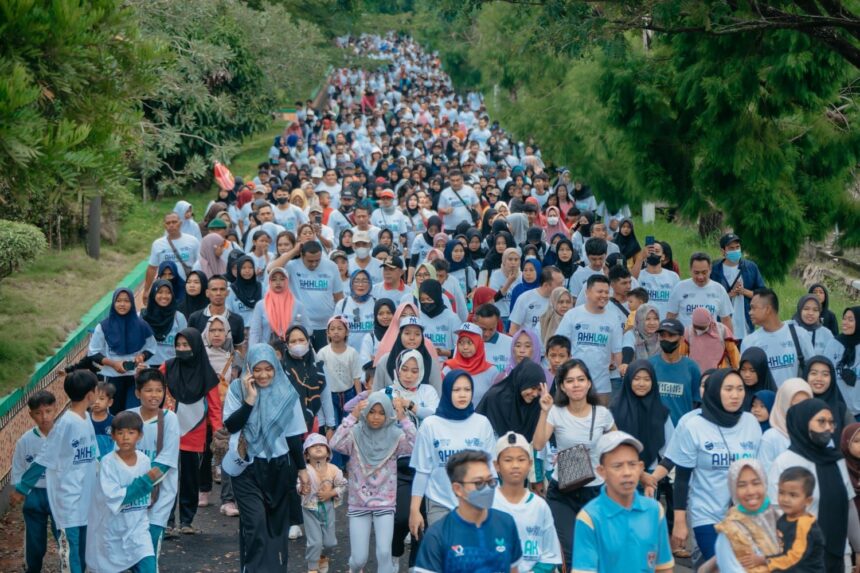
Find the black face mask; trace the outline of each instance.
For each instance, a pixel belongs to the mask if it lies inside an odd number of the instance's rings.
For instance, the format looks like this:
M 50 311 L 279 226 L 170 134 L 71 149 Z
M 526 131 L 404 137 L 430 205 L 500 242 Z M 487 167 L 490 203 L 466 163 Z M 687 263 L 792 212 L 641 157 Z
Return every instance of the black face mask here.
M 680 340 L 673 341 L 665 340 L 661 340 L 660 343 L 661 348 L 664 352 L 668 354 L 672 354 L 679 346 Z
M 647 256 L 646 261 L 647 265 L 652 266 L 657 266 L 661 264 L 662 260 L 662 256 L 660 255 L 653 254 Z
M 423 313 L 429 316 L 434 316 L 437 312 L 438 306 L 435 302 L 427 303 L 421 302 L 420 307 Z
M 815 432 L 810 430 L 809 435 L 811 442 L 820 447 L 828 447 L 832 440 L 833 433 L 829 431 L 819 432 Z
M 289 199 L 289 197 L 278 197 L 277 199 L 276 197 L 276 202 L 281 205 L 288 203 Z
M 187 362 L 193 359 L 194 355 L 192 350 L 176 350 L 175 353 L 177 359 L 183 362 Z
M 347 205 L 342 203 L 340 206 L 340 210 L 344 213 L 349 213 L 353 210 L 354 206 L 355 205 Z

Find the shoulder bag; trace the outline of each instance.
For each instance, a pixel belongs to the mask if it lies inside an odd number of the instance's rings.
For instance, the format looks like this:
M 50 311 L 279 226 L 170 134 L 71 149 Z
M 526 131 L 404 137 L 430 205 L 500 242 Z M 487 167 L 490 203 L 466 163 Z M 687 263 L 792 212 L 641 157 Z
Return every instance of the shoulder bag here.
M 555 473 L 559 489 L 562 493 L 569 493 L 578 489 L 595 479 L 595 475 L 590 456 L 590 448 L 583 444 L 577 444 L 558 453 Z M 596 413 L 596 407 L 592 405 L 592 413 L 589 437 L 589 444 L 592 440 Z

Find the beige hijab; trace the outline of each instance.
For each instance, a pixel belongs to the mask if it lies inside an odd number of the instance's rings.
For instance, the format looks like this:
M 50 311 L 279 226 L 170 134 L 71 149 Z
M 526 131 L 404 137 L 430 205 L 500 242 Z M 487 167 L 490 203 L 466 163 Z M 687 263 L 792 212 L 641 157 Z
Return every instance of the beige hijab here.
M 545 352 L 548 340 L 555 334 L 563 316 L 556 311 L 556 307 L 563 296 L 571 297 L 572 303 L 572 296 L 568 290 L 563 287 L 557 287 L 552 291 L 547 309 L 539 319 L 540 328 L 541 342 Z
M 787 410 L 791 407 L 793 400 L 796 394 L 803 392 L 807 394 L 809 399 L 813 397 L 813 391 L 808 383 L 804 380 L 800 378 L 792 378 L 785 381 L 777 391 L 774 404 L 770 414 L 770 424 L 772 428 L 775 428 L 787 438 L 788 434 L 786 423 Z

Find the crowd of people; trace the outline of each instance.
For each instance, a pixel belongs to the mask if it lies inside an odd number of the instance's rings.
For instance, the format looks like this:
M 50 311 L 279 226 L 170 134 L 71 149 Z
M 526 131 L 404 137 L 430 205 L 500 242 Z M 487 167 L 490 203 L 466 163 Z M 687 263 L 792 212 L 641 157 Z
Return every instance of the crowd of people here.
M 780 319 L 780 301 L 731 232 L 719 239 L 720 260 L 698 251 L 687 261 L 674 261 L 671 244 L 648 235 L 641 243 L 628 207 L 614 212 L 567 169 L 549 170 L 535 141 L 519 142 L 488 117 L 480 93 L 456 94 L 438 59 L 407 38 L 391 35 L 341 39 L 342 48 L 380 61 L 379 70 L 337 69 L 323 104 L 300 103 L 296 118 L 276 139 L 253 179 L 219 191 L 198 224 L 192 205 L 182 200 L 164 218 L 164 235 L 153 242 L 140 312 L 130 289 L 116 290 L 108 316 L 94 330 L 86 360 L 69 368 L 63 384 L 72 406 L 56 420 L 56 398 L 42 390 L 27 402 L 36 427 L 21 438 L 14 454 L 15 499 L 24 501 L 27 571 L 40 571 L 51 522 L 65 572 L 155 572 L 164 539 L 203 533 L 193 524 L 199 507 L 217 503 L 226 518 L 239 518 L 239 558 L 242 572 L 368 570 L 373 531 L 376 572 L 398 572 L 402 556 L 416 572 L 669 571 L 676 557 L 691 557 L 700 571 L 847 571 L 860 564 L 860 414 L 858 306 L 834 315 L 825 285 L 812 285 L 790 321 Z M 306 543 L 305 563 L 287 563 L 289 543 Z M 332 548 L 348 544 L 349 564 L 331 562 Z M 221 483 L 220 500 L 210 499 L 214 480 Z M 346 503 L 347 524 L 335 518 L 341 504 Z

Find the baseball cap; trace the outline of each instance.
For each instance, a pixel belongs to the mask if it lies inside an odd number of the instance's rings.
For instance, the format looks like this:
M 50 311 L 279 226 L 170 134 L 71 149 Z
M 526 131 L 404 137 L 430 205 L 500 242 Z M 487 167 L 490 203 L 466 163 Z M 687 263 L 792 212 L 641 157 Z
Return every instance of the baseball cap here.
M 620 446 L 625 444 L 632 446 L 640 453 L 644 450 L 641 442 L 628 433 L 621 431 L 612 431 L 602 435 L 596 445 L 598 459 L 602 461 L 604 455 L 613 451 Z
M 372 243 L 370 235 L 367 231 L 356 230 L 354 233 L 352 241 L 353 244 L 358 243 L 366 243 L 370 244 Z
M 307 213 L 311 213 L 316 212 L 321 213 L 323 212 L 323 208 L 318 204 L 313 204 L 315 205 L 310 206 Z
M 344 189 L 343 191 L 342 189 L 340 196 L 341 200 L 346 199 L 356 199 L 356 195 L 353 190 L 349 189 Z
M 408 316 L 406 317 L 402 317 L 399 324 L 399 328 L 402 329 L 408 326 L 416 326 L 424 330 L 424 326 L 423 326 L 418 318 L 413 316 Z
M 463 322 L 455 331 L 455 333 L 466 332 L 482 336 L 483 332 L 481 328 L 475 324 L 470 322 Z
M 319 167 L 314 167 L 311 172 L 311 177 L 314 178 L 322 178 L 324 174 L 323 168 Z
M 207 225 L 207 229 L 228 229 L 227 224 L 220 218 L 216 217 L 210 221 Z
M 340 250 L 334 250 L 329 254 L 329 258 L 330 260 L 334 260 L 338 258 L 348 259 L 348 257 L 344 251 Z
M 672 334 L 684 335 L 684 325 L 678 320 L 673 318 L 671 319 L 665 319 L 660 322 L 657 332 L 667 332 Z
M 532 446 L 524 436 L 513 431 L 509 431 L 498 439 L 495 447 L 494 458 L 496 461 L 504 450 L 514 447 L 520 448 L 526 452 L 531 457 L 533 453 Z M 619 432 L 611 432 L 615 434 Z
M 384 189 L 380 191 L 378 195 L 380 199 L 386 198 L 389 199 L 394 199 L 395 195 L 394 191 L 390 189 Z
M 401 258 L 397 255 L 393 255 L 385 258 L 382 264 L 383 267 L 403 270 L 403 262 Z
M 729 245 L 734 242 L 740 243 L 741 240 L 739 236 L 733 233 L 728 233 L 723 235 L 720 239 L 719 243 L 721 249 L 725 249 Z

